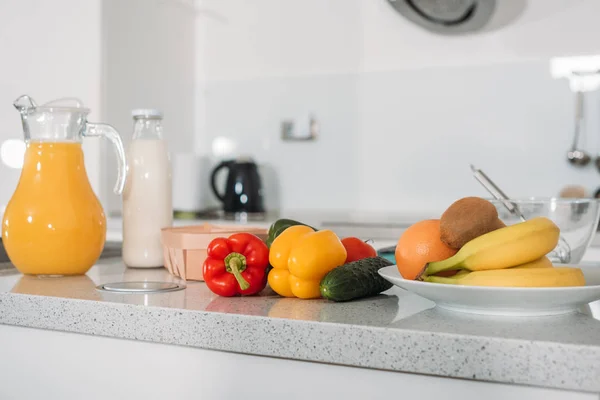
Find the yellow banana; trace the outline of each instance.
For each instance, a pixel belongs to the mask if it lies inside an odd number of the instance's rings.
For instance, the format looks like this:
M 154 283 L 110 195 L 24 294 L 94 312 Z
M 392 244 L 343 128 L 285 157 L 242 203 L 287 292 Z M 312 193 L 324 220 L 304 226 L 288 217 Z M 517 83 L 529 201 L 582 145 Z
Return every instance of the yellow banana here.
M 493 270 L 476 271 L 472 272 L 462 271 L 456 275 L 451 277 L 428 276 L 424 278 L 425 281 L 435 283 L 475 286 L 518 287 L 552 287 L 585 286 L 585 278 L 581 269 L 572 267 L 555 267 L 553 268 L 513 268 Z
M 462 269 L 472 271 L 488 270 L 509 268 L 534 261 L 544 256 L 556 247 L 558 243 L 560 232 L 559 228 L 549 219 L 545 217 L 537 217 L 526 221 L 492 231 L 467 242 L 454 256 L 441 261 L 428 263 L 423 272 L 422 276 L 434 275 L 442 271 Z
M 553 264 L 552 263 L 548 257 L 545 256 L 533 261 L 510 268 L 514 269 L 519 268 L 552 268 Z
M 548 257 L 545 256 L 533 261 L 513 267 L 509 267 L 512 269 L 539 268 L 553 268 L 554 266 Z M 466 270 L 461 270 L 452 277 L 463 276 L 470 272 Z

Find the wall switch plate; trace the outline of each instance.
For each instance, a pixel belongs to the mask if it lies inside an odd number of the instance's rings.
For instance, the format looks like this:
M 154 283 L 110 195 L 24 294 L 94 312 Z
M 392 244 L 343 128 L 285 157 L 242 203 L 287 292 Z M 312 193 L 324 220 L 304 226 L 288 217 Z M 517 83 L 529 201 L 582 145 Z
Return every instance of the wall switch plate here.
M 319 123 L 312 115 L 307 119 L 301 118 L 299 123 L 293 119 L 287 119 L 282 121 L 281 126 L 281 138 L 285 141 L 315 141 L 319 133 Z

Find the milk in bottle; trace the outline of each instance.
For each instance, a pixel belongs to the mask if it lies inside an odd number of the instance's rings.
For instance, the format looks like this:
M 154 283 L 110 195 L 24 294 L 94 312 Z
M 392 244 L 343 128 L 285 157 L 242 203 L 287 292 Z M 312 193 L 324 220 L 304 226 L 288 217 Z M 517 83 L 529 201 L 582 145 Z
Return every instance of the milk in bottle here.
M 161 242 L 161 229 L 172 225 L 172 198 L 171 167 L 167 147 L 162 136 L 162 114 L 159 110 L 147 109 L 139 109 L 132 112 L 134 123 L 134 133 L 127 152 L 127 178 L 123 198 L 123 244 L 122 255 L 124 263 L 129 267 L 144 268 L 163 267 L 163 252 Z

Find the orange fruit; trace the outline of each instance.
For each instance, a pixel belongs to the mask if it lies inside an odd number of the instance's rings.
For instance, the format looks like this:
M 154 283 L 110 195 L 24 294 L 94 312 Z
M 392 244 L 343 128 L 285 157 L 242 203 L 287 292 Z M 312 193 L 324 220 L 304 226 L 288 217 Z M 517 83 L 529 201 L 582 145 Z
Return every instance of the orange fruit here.
M 441 261 L 454 255 L 458 251 L 449 247 L 440 240 L 440 219 L 430 219 L 421 221 L 410 226 L 401 236 L 398 241 L 395 252 L 396 263 L 399 271 L 403 278 L 413 280 L 418 276 L 428 262 Z

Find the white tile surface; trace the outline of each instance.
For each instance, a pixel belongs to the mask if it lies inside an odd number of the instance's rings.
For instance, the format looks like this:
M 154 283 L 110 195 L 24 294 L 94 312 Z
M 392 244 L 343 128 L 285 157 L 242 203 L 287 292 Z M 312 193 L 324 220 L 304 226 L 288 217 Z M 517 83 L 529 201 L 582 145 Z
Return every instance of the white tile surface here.
M 572 168 L 564 161 L 573 129 L 573 99 L 566 82 L 550 78 L 549 57 L 581 53 L 598 53 L 600 46 L 596 40 L 598 25 L 592 20 L 600 5 L 590 0 L 568 3 L 558 0 L 538 0 L 498 3 L 497 14 L 487 31 L 477 34 L 448 38 L 423 31 L 397 15 L 385 1 L 345 0 L 295 2 L 270 0 L 206 0 L 201 3 L 202 74 L 197 77 L 197 101 L 202 107 L 197 117 L 196 152 L 210 156 L 213 139 L 224 136 L 238 145 L 229 157 L 243 152 L 252 154 L 262 165 L 269 208 L 385 211 L 439 213 L 456 197 L 485 194 L 471 177 L 468 163 L 476 163 L 512 196 L 553 196 L 566 184 L 583 184 L 591 195 L 600 184 L 600 175 L 592 167 L 582 170 Z M 290 144 L 279 140 L 280 122 L 287 118 L 302 119 L 312 111 L 322 124 L 318 142 Z M 586 149 L 594 154 L 600 150 L 596 133 L 600 127 L 597 93 L 589 97 Z M 512 15 L 516 19 L 505 27 L 502 22 Z M 206 182 L 203 192 L 210 193 Z
M 566 184 L 583 184 L 591 194 L 600 184 L 600 175 L 594 168 L 576 169 L 566 162 L 565 155 L 571 141 L 573 98 L 565 82 L 551 80 L 545 62 L 528 62 L 518 64 L 445 69 L 439 68 L 420 70 L 308 77 L 264 78 L 251 80 L 207 82 L 206 99 L 206 131 L 196 139 L 198 148 L 209 149 L 214 138 L 227 137 L 238 145 L 231 155 L 251 153 L 262 166 L 267 207 L 287 209 L 356 210 L 391 212 L 440 213 L 454 200 L 463 196 L 487 194 L 471 176 L 470 162 L 482 169 L 511 196 L 555 196 Z M 321 136 L 316 142 L 294 143 L 280 141 L 279 124 L 283 118 L 292 118 L 313 111 L 321 123 Z M 598 95 L 593 93 L 588 104 L 590 119 L 587 149 L 594 154 L 599 143 L 594 133 L 599 126 Z M 204 191 L 210 191 L 206 181 Z

